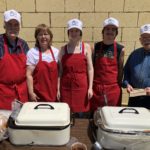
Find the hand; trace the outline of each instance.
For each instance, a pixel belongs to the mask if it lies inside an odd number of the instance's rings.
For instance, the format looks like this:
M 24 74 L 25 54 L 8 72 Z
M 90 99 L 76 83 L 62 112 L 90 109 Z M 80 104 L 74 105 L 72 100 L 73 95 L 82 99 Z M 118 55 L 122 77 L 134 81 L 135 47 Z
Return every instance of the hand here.
M 129 94 L 132 90 L 133 92 L 133 87 L 129 84 L 127 86 L 127 91 Z
M 146 93 L 149 97 L 150 95 L 150 87 L 147 87 L 146 89 L 145 87 Z
M 34 93 L 30 93 L 29 96 L 30 96 L 30 100 L 36 102 L 39 100 L 37 99 L 41 99 Z
M 90 87 L 88 90 L 88 99 L 91 99 L 93 95 L 93 91 Z

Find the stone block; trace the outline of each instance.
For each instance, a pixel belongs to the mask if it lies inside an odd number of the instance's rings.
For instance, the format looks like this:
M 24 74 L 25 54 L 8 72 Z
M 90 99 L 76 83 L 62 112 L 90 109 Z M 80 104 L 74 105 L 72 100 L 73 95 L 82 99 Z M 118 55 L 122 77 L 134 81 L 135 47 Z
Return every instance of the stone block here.
M 150 19 L 149 15 L 150 17 L 150 12 L 148 13 L 139 13 L 139 18 L 138 23 L 139 29 L 142 25 L 146 24 L 149 24 L 150 23 Z
M 35 46 L 35 42 L 31 42 L 29 41 L 27 42 L 29 47 L 29 48 L 33 48 Z
M 51 13 L 51 27 L 67 27 L 67 23 L 70 19 L 77 18 L 78 18 L 78 13 Z
M 80 18 L 83 22 L 84 23 L 84 27 L 102 27 L 103 23 L 103 22 L 107 17 L 108 19 L 108 13 L 80 13 Z
M 83 38 L 82 36 L 83 41 L 87 42 L 91 42 L 93 38 L 91 37 L 93 37 L 92 34 L 92 28 L 83 28 Z
M 137 26 L 138 14 L 139 13 L 126 13 L 120 12 L 118 13 L 109 13 L 111 14 L 109 16 L 113 17 L 117 19 L 118 19 L 119 23 L 119 26 L 122 27 L 136 27 Z
M 47 25 L 48 26 L 50 26 L 50 20 L 49 13 L 23 13 L 22 16 L 22 22 L 23 20 L 22 25 L 24 27 L 35 27 L 40 24 L 43 23 Z
M 6 0 L 0 0 L 0 12 L 2 12 L 3 13 L 6 9 L 6 3 L 7 5 Z
M 139 39 L 139 28 L 135 28 L 137 27 L 133 28 L 123 28 L 123 34 L 122 32 L 123 38 L 122 36 L 122 41 L 138 41 Z
M 124 7 L 124 0 L 95 0 L 95 12 L 122 12 Z
M 59 49 L 60 50 L 62 46 L 63 46 L 67 43 L 65 42 L 53 42 L 53 46 Z
M 3 14 L 4 13 L 0 13 L 0 28 L 3 28 L 4 23 Z
M 124 11 L 129 12 L 140 12 L 149 11 L 150 9 L 149 10 L 150 6 L 150 1 L 148 0 L 125 0 L 125 2 Z
M 101 31 L 102 33 L 102 28 L 93 28 L 93 41 L 95 42 L 103 40 L 102 39 L 102 35 Z
M 94 0 L 66 0 L 65 3 L 65 12 L 94 12 Z
M 56 42 L 60 42 L 64 41 L 64 28 L 51 28 L 51 30 L 53 34 L 53 41 Z
M 36 0 L 36 10 L 39 12 L 64 12 L 64 8 L 65 8 L 64 4 L 64 0 Z
M 15 9 L 20 12 L 35 12 L 35 0 L 8 0 L 6 1 L 7 3 L 7 9 Z
M 127 42 L 129 41 L 125 42 L 122 42 L 125 47 L 125 54 L 126 56 L 130 55 L 130 54 L 135 48 L 135 42 L 129 42 L 131 41 Z
M 19 36 L 25 40 L 29 42 L 35 42 L 34 34 L 35 30 L 35 28 L 22 28 L 21 27 Z

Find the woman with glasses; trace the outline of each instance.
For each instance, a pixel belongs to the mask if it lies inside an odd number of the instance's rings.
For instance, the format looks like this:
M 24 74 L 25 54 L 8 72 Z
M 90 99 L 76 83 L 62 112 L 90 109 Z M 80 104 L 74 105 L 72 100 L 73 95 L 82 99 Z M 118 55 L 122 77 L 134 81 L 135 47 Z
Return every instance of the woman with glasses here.
M 52 46 L 52 44 L 53 34 L 45 24 L 41 24 L 37 26 L 35 30 L 35 38 L 36 40 L 35 47 L 30 49 L 28 53 L 27 54 L 27 71 L 26 73 L 28 90 L 30 99 L 32 101 L 45 101 L 52 102 L 56 101 L 57 87 L 58 69 L 57 71 L 58 51 L 60 51 L 56 48 Z

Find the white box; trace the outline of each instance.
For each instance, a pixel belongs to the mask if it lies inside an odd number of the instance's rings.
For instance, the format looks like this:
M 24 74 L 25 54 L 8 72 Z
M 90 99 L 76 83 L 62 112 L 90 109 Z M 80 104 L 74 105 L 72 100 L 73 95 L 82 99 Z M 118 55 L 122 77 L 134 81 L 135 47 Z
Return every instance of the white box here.
M 45 102 L 28 102 L 24 104 L 20 111 L 15 121 L 11 118 L 9 118 L 8 126 L 9 138 L 9 139 L 12 144 L 19 145 L 48 145 L 57 146 L 64 145 L 69 141 L 70 137 L 70 109 L 67 103 L 57 103 L 51 102 L 53 103 Z

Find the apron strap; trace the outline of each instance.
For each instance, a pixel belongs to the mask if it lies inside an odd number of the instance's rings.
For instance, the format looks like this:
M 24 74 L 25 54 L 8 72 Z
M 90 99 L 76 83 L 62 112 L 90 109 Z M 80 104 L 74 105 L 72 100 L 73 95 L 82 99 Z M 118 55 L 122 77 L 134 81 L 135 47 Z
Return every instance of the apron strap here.
M 50 50 L 53 60 L 56 61 L 54 55 L 54 54 L 51 47 L 50 46 Z
M 64 48 L 65 52 L 65 54 L 68 54 L 67 47 L 67 43 Z
M 42 61 L 42 53 L 40 49 L 39 50 L 39 61 Z
M 4 35 L 4 50 L 5 54 L 9 54 L 9 52 L 8 48 L 6 35 Z M 17 84 L 10 85 L 10 84 L 8 85 L 13 87 L 11 88 L 14 88 L 16 92 L 19 99 L 20 101 L 21 99 L 21 97 L 18 86 L 17 85 Z M 21 44 L 20 46 L 21 50 L 23 50 Z
M 84 55 L 85 51 L 84 46 L 84 42 L 80 43 L 82 44 L 82 50 L 83 51 L 80 53 Z
M 6 35 L 3 35 L 4 39 L 4 52 L 7 54 L 9 54 L 9 52 L 8 48 Z
M 39 61 L 42 61 L 42 53 L 40 49 L 39 50 Z M 50 52 L 54 61 L 55 61 L 54 53 L 53 52 L 50 46 Z
M 115 40 L 114 42 L 114 58 L 118 57 L 117 56 L 117 44 Z

